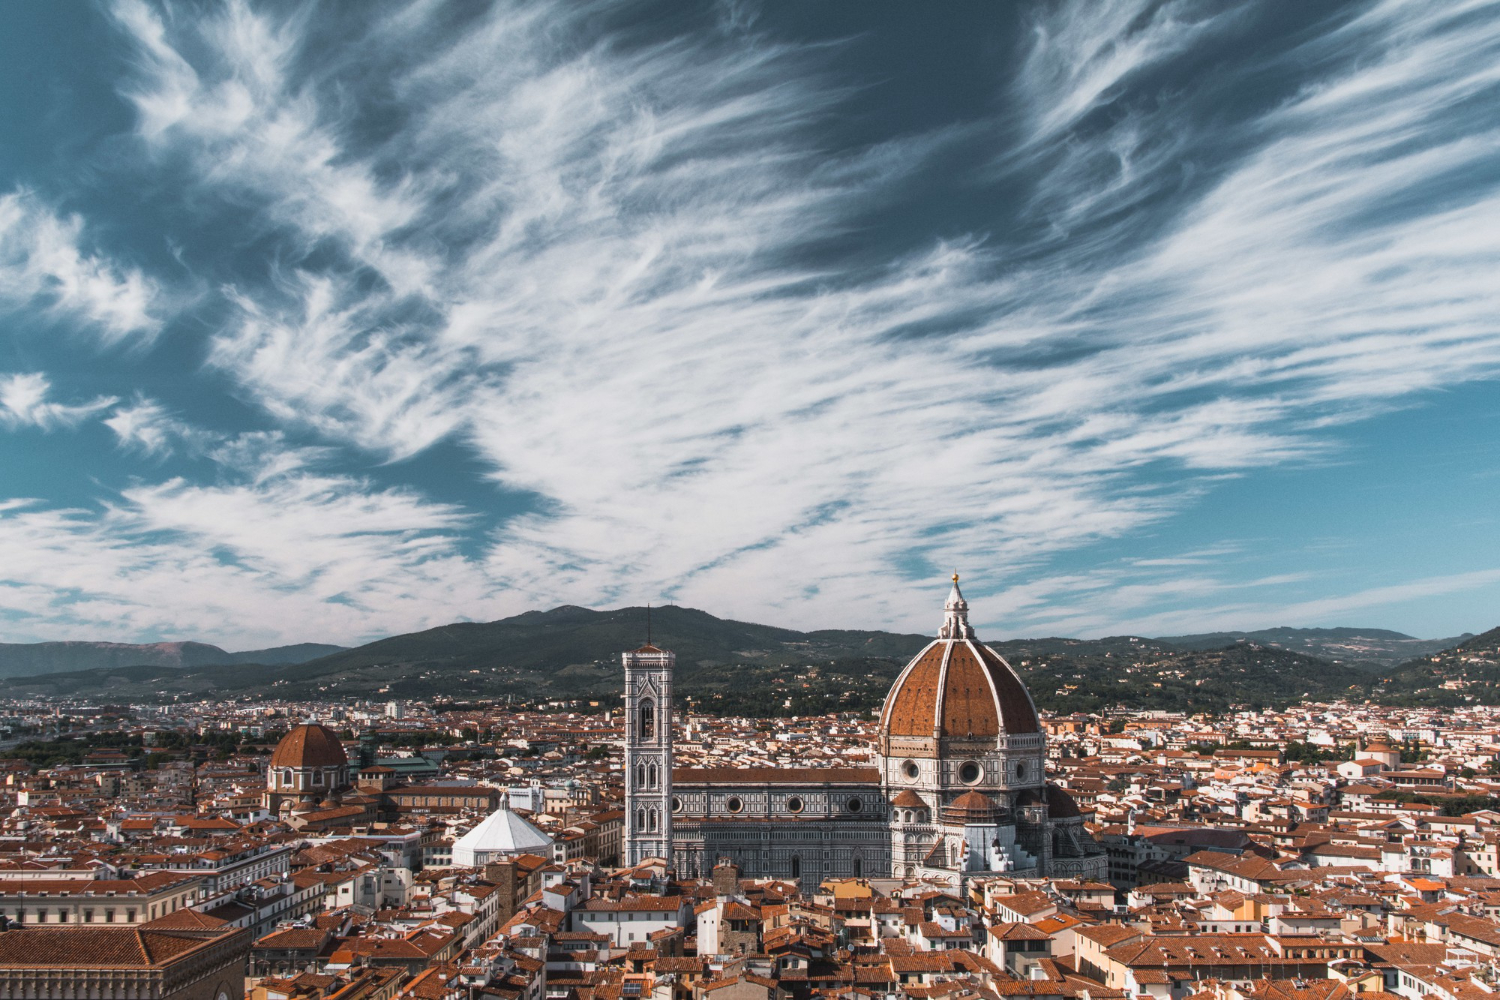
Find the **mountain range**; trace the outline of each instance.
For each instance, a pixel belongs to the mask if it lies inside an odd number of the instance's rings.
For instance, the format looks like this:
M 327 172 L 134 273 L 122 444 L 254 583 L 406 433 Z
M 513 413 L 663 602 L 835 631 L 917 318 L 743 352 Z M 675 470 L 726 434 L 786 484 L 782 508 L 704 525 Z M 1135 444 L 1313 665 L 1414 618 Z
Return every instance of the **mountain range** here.
M 139 644 L 81 641 L 61 641 L 26 644 L 0 643 L 0 678 L 27 676 L 60 672 L 133 666 L 149 666 L 178 668 L 238 664 L 297 664 L 344 650 L 342 646 L 317 643 L 306 643 L 239 652 L 228 652 L 214 645 L 190 641 Z
M 600 611 L 567 605 L 486 623 L 457 623 L 376 641 L 356 648 L 310 644 L 236 653 L 194 642 L 133 646 L 109 643 L 52 643 L 0 646 L 0 673 L 15 694 L 142 700 L 281 697 L 287 699 L 392 698 L 464 700 L 501 698 L 529 702 L 562 699 L 612 700 L 619 690 L 619 653 L 645 641 L 648 625 L 643 607 Z M 1491 635 L 1427 641 L 1384 629 L 1282 629 L 1155 638 L 1124 636 L 1085 640 L 1060 637 L 989 642 L 1022 673 L 1040 706 L 1060 711 L 1093 711 L 1116 704 L 1182 710 L 1376 696 L 1428 703 L 1500 696 L 1500 663 L 1494 684 L 1466 692 L 1461 673 Z M 676 692 L 706 711 L 752 715 L 807 714 L 839 707 L 862 710 L 878 703 L 905 661 L 931 639 L 928 635 L 852 630 L 801 631 L 717 618 L 701 610 L 669 606 L 651 611 L 653 639 L 677 653 Z M 1453 666 L 1439 677 L 1431 671 L 1436 657 Z
M 1156 641 L 1186 649 L 1199 650 L 1220 648 L 1238 643 L 1249 643 L 1292 651 L 1338 663 L 1366 663 L 1390 666 L 1454 647 L 1473 636 L 1471 632 L 1450 638 L 1425 640 L 1388 630 L 1365 628 L 1294 628 L 1282 627 L 1246 632 L 1221 632 L 1165 637 Z

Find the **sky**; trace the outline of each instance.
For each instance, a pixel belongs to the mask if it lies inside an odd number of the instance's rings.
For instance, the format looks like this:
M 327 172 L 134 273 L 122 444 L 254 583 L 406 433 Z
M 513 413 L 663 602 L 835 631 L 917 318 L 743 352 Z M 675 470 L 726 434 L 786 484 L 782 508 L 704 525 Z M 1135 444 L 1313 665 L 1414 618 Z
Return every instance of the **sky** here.
M 1331 4 L 1183 0 L 917 4 L 478 2 L 336 4 L 120 1 L 12 6 L 0 41 L 0 641 L 198 639 L 237 649 L 306 641 L 341 643 L 566 604 L 603 608 L 665 601 L 785 627 L 933 631 L 955 570 L 984 637 L 1177 633 L 1282 626 L 1378 626 L 1432 639 L 1500 625 L 1500 2 L 1380 0 Z

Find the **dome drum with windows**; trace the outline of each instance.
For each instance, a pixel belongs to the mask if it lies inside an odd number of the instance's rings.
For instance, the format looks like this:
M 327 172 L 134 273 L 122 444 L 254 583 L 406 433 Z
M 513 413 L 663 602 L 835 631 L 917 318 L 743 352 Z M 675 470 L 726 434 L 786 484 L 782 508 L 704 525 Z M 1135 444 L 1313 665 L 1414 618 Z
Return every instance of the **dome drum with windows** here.
M 275 815 L 337 805 L 341 794 L 349 785 L 349 758 L 337 734 L 325 726 L 313 722 L 295 727 L 279 741 L 268 763 L 266 792 L 264 798 L 265 807 Z

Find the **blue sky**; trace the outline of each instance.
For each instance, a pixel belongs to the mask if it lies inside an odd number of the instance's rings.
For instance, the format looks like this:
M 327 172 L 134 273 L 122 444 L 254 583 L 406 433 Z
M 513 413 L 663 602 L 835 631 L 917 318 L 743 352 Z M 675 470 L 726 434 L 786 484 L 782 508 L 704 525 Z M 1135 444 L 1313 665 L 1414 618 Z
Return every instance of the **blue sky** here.
M 565 603 L 602 607 L 672 600 L 722 615 L 799 627 L 934 628 L 954 568 L 986 636 L 1152 634 L 1270 626 L 1367 625 L 1434 637 L 1490 628 L 1500 619 L 1500 394 L 1500 5 L 1494 2 L 951 4 L 414 4 L 164 3 L 17 5 L 0 49 L 0 641 L 196 638 L 238 648 L 297 641 L 343 642 Z

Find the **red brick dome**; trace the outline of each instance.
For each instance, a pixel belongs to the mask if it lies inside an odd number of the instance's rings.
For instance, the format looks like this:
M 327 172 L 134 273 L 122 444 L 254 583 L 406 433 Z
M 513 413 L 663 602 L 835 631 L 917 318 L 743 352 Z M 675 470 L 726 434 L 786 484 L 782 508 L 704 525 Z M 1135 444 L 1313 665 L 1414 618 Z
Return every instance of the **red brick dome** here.
M 1041 732 L 1036 710 L 1022 680 L 1000 655 L 977 641 L 967 621 L 967 604 L 961 596 L 956 577 L 946 606 L 946 619 L 937 639 L 918 654 L 897 678 L 886 700 L 881 720 L 882 735 L 898 737 L 993 737 Z
M 269 767 L 276 768 L 310 769 L 343 766 L 348 764 L 347 754 L 338 737 L 333 731 L 319 724 L 304 724 L 296 727 L 281 739 L 271 757 Z
M 1066 790 L 1049 782 L 1045 787 L 1046 801 L 1048 808 L 1049 816 L 1054 819 L 1077 818 L 1081 816 L 1081 812 L 1076 802 Z
M 977 791 L 969 791 L 960 795 L 943 810 L 942 817 L 946 823 L 989 823 L 995 820 L 999 812 L 997 805 L 991 798 Z

